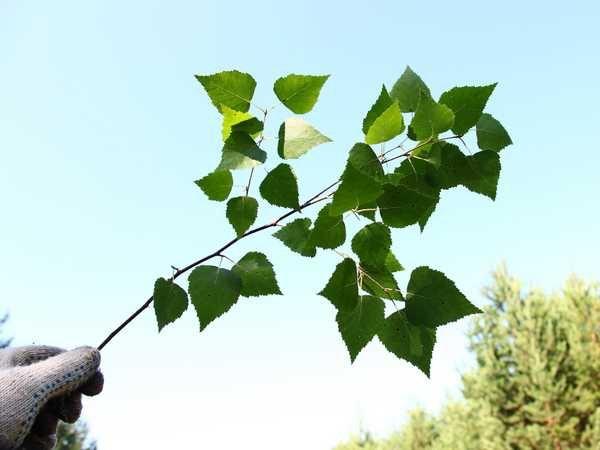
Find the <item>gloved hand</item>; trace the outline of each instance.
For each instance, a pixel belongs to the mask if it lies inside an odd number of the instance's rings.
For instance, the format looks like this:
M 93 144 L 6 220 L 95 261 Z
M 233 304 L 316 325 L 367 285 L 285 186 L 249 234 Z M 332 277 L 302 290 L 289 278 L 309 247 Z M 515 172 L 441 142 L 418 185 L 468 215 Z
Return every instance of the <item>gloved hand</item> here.
M 100 352 L 90 347 L 84 347 L 69 351 L 53 347 L 39 346 L 29 346 L 0 350 L 0 450 L 51 450 L 56 442 L 56 430 L 59 419 L 72 424 L 78 419 L 82 408 L 81 395 L 96 395 L 101 392 L 103 385 L 103 376 L 98 370 L 100 363 Z

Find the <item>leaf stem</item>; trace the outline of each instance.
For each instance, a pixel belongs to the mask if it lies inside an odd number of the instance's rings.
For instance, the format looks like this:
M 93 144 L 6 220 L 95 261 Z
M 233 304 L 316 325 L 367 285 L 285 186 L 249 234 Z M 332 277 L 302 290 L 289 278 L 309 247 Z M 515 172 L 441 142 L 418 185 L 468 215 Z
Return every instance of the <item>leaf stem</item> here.
M 410 156 L 412 152 L 427 145 L 449 140 L 454 139 L 459 139 L 463 140 L 461 136 L 450 136 L 448 137 L 440 138 L 436 140 L 429 139 L 417 145 L 411 149 L 399 155 L 389 158 L 381 159 L 381 163 L 384 164 L 398 159 L 404 157 Z M 402 148 L 400 144 L 384 153 L 382 156 L 398 148 Z
M 248 196 L 251 183 L 254 171 L 254 167 L 252 167 L 250 173 L 249 178 L 245 188 L 245 194 L 246 198 Z

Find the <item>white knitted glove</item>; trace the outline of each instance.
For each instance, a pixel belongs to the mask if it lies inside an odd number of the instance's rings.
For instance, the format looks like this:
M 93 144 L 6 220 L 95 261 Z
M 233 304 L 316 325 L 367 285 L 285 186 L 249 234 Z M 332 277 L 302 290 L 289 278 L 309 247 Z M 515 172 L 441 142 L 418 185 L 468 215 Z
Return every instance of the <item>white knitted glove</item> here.
M 56 428 L 59 420 L 72 423 L 77 420 L 81 412 L 81 394 L 96 395 L 102 390 L 103 382 L 102 374 L 98 370 L 100 362 L 100 352 L 90 347 L 84 347 L 69 351 L 53 347 L 40 346 L 0 349 L 0 450 L 51 450 L 56 442 Z

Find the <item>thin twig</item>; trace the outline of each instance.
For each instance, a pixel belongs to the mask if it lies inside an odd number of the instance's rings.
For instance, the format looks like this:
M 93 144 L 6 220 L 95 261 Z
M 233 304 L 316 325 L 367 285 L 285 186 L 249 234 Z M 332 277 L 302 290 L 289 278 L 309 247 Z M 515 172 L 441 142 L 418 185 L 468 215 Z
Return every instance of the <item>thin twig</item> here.
M 338 180 L 316 194 L 303 203 L 297 208 L 290 210 L 275 220 L 271 222 L 252 229 L 241 235 L 231 240 L 210 254 L 199 259 L 176 271 L 170 279 L 171 282 L 180 276 L 199 265 L 215 257 L 223 256 L 222 253 L 227 249 L 242 239 L 269 228 L 276 227 L 284 220 L 294 214 L 303 210 L 303 209 L 326 199 L 327 197 L 321 198 L 321 196 L 338 184 Z M 110 342 L 139 315 L 151 305 L 154 299 L 151 295 L 147 301 L 143 304 L 111 333 L 107 337 L 98 347 L 98 350 L 101 350 Z
M 235 260 L 234 262 L 231 258 L 228 257 L 224 254 L 218 254 L 220 255 L 216 255 L 218 256 L 222 258 L 222 259 L 226 259 L 233 264 L 235 264 Z
M 252 167 L 250 173 L 249 178 L 245 188 L 245 194 L 246 198 L 248 196 L 251 183 L 254 171 L 254 167 Z

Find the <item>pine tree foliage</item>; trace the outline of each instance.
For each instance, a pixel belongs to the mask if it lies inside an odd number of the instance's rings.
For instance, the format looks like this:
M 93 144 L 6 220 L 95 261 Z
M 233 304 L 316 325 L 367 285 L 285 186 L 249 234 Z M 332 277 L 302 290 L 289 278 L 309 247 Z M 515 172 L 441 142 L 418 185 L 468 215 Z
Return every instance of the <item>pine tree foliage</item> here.
M 568 280 L 562 291 L 556 294 L 546 294 L 539 290 L 525 291 L 519 282 L 502 268 L 494 274 L 494 284 L 484 291 L 490 302 L 485 313 L 475 319 L 469 336 L 471 349 L 476 357 L 476 367 L 463 376 L 463 399 L 447 404 L 438 416 L 432 418 L 418 409 L 401 431 L 386 439 L 372 443 L 369 450 L 539 450 L 600 450 L 600 285 L 587 283 L 575 277 Z M 338 447 L 338 450 L 359 449 L 351 442 Z
M 80 422 L 74 425 L 64 423 L 60 423 L 57 432 L 57 442 L 55 450 L 98 450 L 97 444 L 94 442 L 89 442 L 87 426 Z

